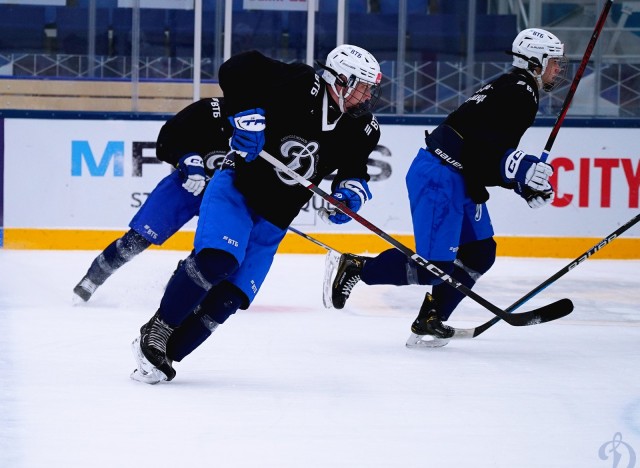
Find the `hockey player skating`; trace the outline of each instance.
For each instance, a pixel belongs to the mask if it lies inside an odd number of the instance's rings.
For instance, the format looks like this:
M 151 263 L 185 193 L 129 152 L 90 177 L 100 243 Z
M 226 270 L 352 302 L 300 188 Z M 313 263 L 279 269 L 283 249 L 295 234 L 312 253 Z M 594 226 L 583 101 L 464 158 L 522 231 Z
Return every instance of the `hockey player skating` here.
M 266 277 L 277 249 L 291 223 L 311 197 L 310 192 L 258 156 L 263 148 L 289 167 L 316 183 L 337 170 L 332 186 L 333 194 L 356 212 L 371 196 L 368 186 L 367 160 L 380 139 L 379 125 L 370 111 L 377 100 L 381 75 L 378 62 L 366 50 L 350 45 L 341 45 L 329 53 L 320 75 L 312 67 L 301 63 L 286 64 L 269 58 L 255 51 L 240 54 L 223 63 L 219 71 L 219 81 L 225 97 L 225 107 L 234 128 L 231 144 L 233 149 L 206 189 L 200 210 L 193 251 L 179 266 L 168 284 L 158 310 L 140 330 L 140 336 L 131 344 L 138 365 L 131 378 L 147 383 L 172 380 L 176 373 L 172 364 L 182 359 L 208 338 L 212 331 L 240 308 L 248 308 Z M 326 216 L 337 224 L 351 220 L 341 213 L 331 212 Z
M 93 261 L 85 275 L 74 288 L 74 300 L 88 301 L 96 290 L 101 285 L 119 268 L 152 245 L 161 245 L 198 213 L 205 185 L 228 151 L 232 128 L 223 114 L 221 98 L 206 98 L 190 104 L 167 121 L 160 130 L 156 144 L 156 155 L 159 160 L 169 163 L 177 169 L 160 181 L 129 223 L 130 230 L 107 246 Z
M 565 68 L 564 45 L 553 34 L 541 29 L 526 29 L 518 34 L 512 45 L 513 69 L 480 89 L 440 124 L 426 139 L 426 147 L 419 150 L 408 171 L 406 179 L 417 253 L 469 288 L 495 263 L 496 249 L 490 217 L 485 203 L 489 197 L 487 186 L 500 186 L 512 190 L 522 197 L 531 208 L 539 208 L 552 202 L 555 194 L 549 180 L 553 168 L 536 157 L 517 150 L 521 137 L 533 123 L 538 109 L 539 90 L 549 91 L 562 79 Z M 325 301 L 342 310 L 354 286 L 360 281 L 368 285 L 389 284 L 401 286 L 410 284 L 433 285 L 431 293 L 427 292 L 417 318 L 412 324 L 407 347 L 433 347 L 446 345 L 455 331 L 444 323 L 465 296 L 410 260 L 406 255 L 394 248 L 370 258 L 346 253 L 340 256 L 333 268 L 328 268 L 327 274 L 337 273 L 333 281 L 325 279 L 331 286 Z

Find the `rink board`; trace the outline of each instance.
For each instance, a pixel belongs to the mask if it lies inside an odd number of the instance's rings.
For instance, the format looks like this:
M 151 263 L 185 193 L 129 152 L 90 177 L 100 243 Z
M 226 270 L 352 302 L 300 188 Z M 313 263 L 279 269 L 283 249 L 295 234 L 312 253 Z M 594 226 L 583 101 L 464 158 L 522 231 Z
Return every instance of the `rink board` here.
M 155 158 L 155 139 L 166 117 L 117 119 L 91 115 L 67 116 L 63 118 L 10 116 L 5 112 L 2 121 L 1 185 L 0 224 L 5 249 L 101 249 L 128 229 L 128 223 L 158 182 L 172 169 Z M 616 121 L 615 125 L 602 126 L 604 121 L 598 121 L 598 126 L 568 126 L 559 133 L 549 159 L 555 168 L 553 180 L 557 196 L 552 206 L 533 211 L 514 192 L 493 187 L 488 205 L 499 246 L 499 254 L 508 256 L 573 257 L 590 248 L 637 214 L 640 200 L 640 168 L 635 121 Z M 374 198 L 359 213 L 379 228 L 408 245 L 412 245 L 412 228 L 404 177 L 417 150 L 423 145 L 424 130 L 434 128 L 430 124 L 399 123 L 381 118 L 382 139 L 370 158 L 371 190 Z M 315 195 L 293 223 L 296 228 L 319 239 L 339 250 L 377 252 L 390 246 L 356 222 L 330 227 L 321 221 L 315 211 L 327 203 Z M 640 258 L 640 228 L 635 225 L 598 255 L 609 258 Z M 539 154 L 552 126 L 533 126 L 523 137 L 520 148 L 533 154 Z M 188 223 L 164 248 L 190 250 L 197 218 Z M 281 248 L 281 252 L 302 253 L 322 250 L 299 236 L 288 235 Z M 328 191 L 331 180 L 324 180 L 320 187 Z

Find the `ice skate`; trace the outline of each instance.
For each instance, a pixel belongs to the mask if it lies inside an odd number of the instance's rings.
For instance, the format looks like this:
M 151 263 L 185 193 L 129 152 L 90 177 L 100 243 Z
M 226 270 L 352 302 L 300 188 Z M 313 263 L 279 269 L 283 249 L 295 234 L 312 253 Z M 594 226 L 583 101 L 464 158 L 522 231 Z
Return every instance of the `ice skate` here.
M 74 295 L 73 299 L 74 303 L 87 302 L 92 296 L 98 286 L 86 275 L 73 289 Z
M 411 327 L 411 334 L 406 343 L 407 348 L 431 348 L 442 347 L 448 344 L 455 331 L 453 328 L 443 324 L 437 314 L 435 301 L 431 295 L 427 293 L 418 315 Z
M 75 303 L 87 302 L 95 292 L 97 288 L 103 284 L 115 270 L 112 269 L 106 261 L 103 252 L 92 262 L 92 264 L 88 271 L 78 284 L 73 289 L 74 295 L 73 299 Z
M 360 279 L 360 273 L 365 263 L 365 257 L 358 256 L 346 253 L 341 255 L 337 269 L 337 273 L 332 285 L 331 301 L 334 308 L 339 309 L 343 308 L 354 286 Z
M 131 375 L 132 379 L 147 383 L 156 383 L 163 380 L 170 381 L 175 377 L 176 373 L 172 366 L 172 362 L 166 357 L 166 346 L 173 329 L 159 318 L 158 312 L 148 322 L 140 328 L 140 336 L 133 341 L 132 348 L 138 368 Z M 158 380 L 153 382 L 149 380 Z
M 339 262 L 341 254 L 338 252 L 333 250 L 329 250 L 326 255 L 325 260 L 325 273 L 323 287 L 323 303 L 326 308 L 333 308 L 332 297 L 332 285 Z
M 138 337 L 131 343 L 133 354 L 137 364 L 137 368 L 131 373 L 130 378 L 137 381 L 153 385 L 166 380 L 166 376 L 150 363 L 143 354 L 140 347 L 140 337 Z

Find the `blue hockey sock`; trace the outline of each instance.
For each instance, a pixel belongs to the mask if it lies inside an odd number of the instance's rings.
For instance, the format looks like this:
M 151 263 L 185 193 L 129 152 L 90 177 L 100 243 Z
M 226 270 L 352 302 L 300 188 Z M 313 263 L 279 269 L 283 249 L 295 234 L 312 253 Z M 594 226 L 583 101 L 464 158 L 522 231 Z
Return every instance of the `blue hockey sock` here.
M 364 283 L 369 285 L 380 284 L 387 284 L 400 286 L 414 284 L 429 285 L 441 282 L 439 278 L 414 262 L 408 258 L 405 254 L 394 248 L 387 250 L 372 258 L 367 259 L 360 275 L 361 279 Z M 431 261 L 435 266 L 446 273 L 450 273 L 453 269 L 453 263 L 449 261 Z
M 180 325 L 183 321 L 203 300 L 211 288 L 237 270 L 238 263 L 234 256 L 222 250 L 206 249 L 195 255 L 191 255 L 180 264 L 169 281 L 161 301 L 159 311 L 160 318 L 166 323 L 174 328 Z
M 121 237 L 117 239 L 107 246 L 101 254 L 94 259 L 87 273 L 88 278 L 97 285 L 103 284 L 107 278 L 123 265 L 150 246 L 151 243 L 135 231 L 130 230 Z
M 492 237 L 484 240 L 471 242 L 460 247 L 456 261 L 454 270 L 451 276 L 468 288 L 471 289 L 483 274 L 487 272 L 495 262 L 496 254 L 496 244 Z M 432 295 L 435 300 L 439 318 L 444 321 L 448 319 L 452 313 L 459 304 L 466 296 L 455 288 L 443 283 L 434 286 L 432 290 Z
M 203 343 L 219 325 L 225 322 L 227 318 L 237 310 L 246 299 L 245 294 L 228 282 L 223 282 L 210 290 L 206 297 L 197 309 L 185 319 L 181 325 L 172 334 L 167 345 L 167 356 L 174 361 L 180 361 Z

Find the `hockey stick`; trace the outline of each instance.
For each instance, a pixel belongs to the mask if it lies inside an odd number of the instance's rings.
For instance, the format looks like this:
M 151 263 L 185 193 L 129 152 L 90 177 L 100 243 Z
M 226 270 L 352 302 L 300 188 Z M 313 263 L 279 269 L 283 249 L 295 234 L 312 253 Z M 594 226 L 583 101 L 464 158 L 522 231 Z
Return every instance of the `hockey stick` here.
M 300 236 L 325 249 L 331 252 L 331 251 L 341 253 L 338 251 L 330 247 L 317 239 L 314 238 L 290 226 L 287 228 L 292 232 L 299 235 Z
M 372 232 L 386 241 L 419 265 L 424 268 L 443 281 L 456 289 L 511 325 L 516 326 L 526 326 L 556 320 L 569 314 L 573 309 L 573 303 L 568 299 L 562 299 L 553 303 L 531 311 L 514 314 L 506 312 L 488 301 L 448 275 L 431 263 L 383 231 L 336 199 L 268 153 L 263 150 L 259 155 L 267 162 L 312 192 L 316 194 Z
M 334 262 L 338 261 L 342 253 L 332 248 L 320 241 L 290 226 L 289 225 L 289 230 L 299 235 L 317 245 L 327 250 L 327 254 L 325 258 L 325 274 L 323 284 L 323 304 L 327 309 L 333 308 L 333 304 L 330 301 L 330 294 L 332 282 L 331 274 L 327 274 L 328 269 L 333 268 Z
M 554 143 L 561 126 L 567 113 L 579 83 L 587 66 L 588 62 L 597 40 L 602 30 L 612 4 L 614 0 L 607 0 L 602 10 L 584 54 L 582 60 L 563 103 L 561 110 L 557 118 L 541 156 L 541 161 L 546 161 L 549 155 L 551 148 Z
M 603 248 L 640 221 L 640 213 L 621 226 L 598 243 L 578 257 L 510 306 L 504 310 L 510 312 L 518 308 L 535 296 L 540 292 Z M 454 339 L 463 338 L 473 338 L 481 334 L 501 320 L 496 317 L 477 327 L 470 329 L 455 329 Z

